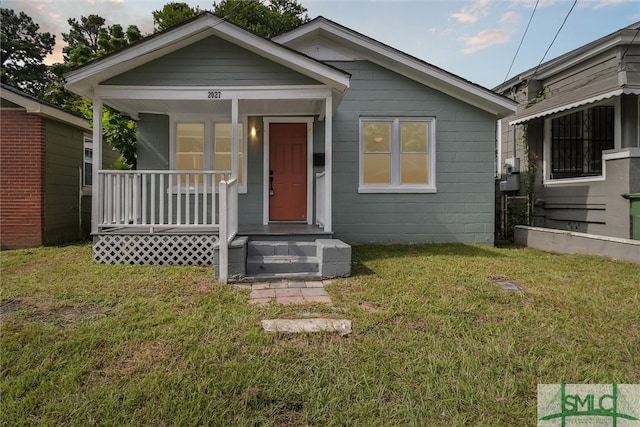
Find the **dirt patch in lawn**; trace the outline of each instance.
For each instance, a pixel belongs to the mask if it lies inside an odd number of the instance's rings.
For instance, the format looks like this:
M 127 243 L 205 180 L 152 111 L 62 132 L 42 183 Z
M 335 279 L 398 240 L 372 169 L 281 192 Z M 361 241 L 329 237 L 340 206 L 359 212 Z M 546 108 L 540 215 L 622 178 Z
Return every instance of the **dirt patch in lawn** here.
M 45 301 L 34 298 L 19 298 L 5 300 L 0 302 L 0 313 L 5 321 L 20 318 L 27 318 L 32 321 L 56 325 L 61 328 L 68 328 L 73 326 L 79 322 L 95 317 L 103 313 L 103 308 L 98 306 L 74 304 L 70 303 L 56 304 L 50 301 Z
M 167 367 L 177 357 L 174 350 L 167 342 L 151 341 L 144 341 L 142 342 L 133 342 L 123 347 L 115 354 L 103 354 L 97 359 L 94 367 L 90 372 L 84 382 L 84 388 L 90 389 L 99 385 L 124 383 L 130 380 L 131 376 L 141 375 Z

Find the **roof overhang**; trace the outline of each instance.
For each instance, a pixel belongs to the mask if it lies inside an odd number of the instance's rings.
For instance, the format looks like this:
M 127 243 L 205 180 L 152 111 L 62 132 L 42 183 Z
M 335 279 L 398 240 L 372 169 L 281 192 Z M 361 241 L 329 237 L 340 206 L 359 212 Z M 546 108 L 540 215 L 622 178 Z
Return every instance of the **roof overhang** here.
M 368 60 L 404 76 L 476 107 L 500 118 L 513 114 L 516 110 L 517 104 L 506 97 L 497 94 L 487 89 L 416 58 L 320 16 L 314 20 L 280 36 L 275 37 L 274 41 L 294 48 L 305 41 L 320 37 L 324 37 L 342 45 L 346 45 L 352 50 L 358 52 L 359 58 Z
M 67 124 L 86 130 L 90 130 L 89 122 L 87 120 L 64 111 L 57 107 L 51 106 L 44 102 L 38 100 L 34 97 L 20 94 L 3 86 L 2 88 L 1 97 L 25 109 L 27 113 L 41 115 Z
M 605 100 L 606 99 L 626 94 L 640 95 L 640 87 L 626 87 L 613 90 L 593 96 L 583 99 L 575 101 L 558 106 L 540 111 L 532 114 L 521 117 L 509 122 L 509 125 L 515 125 L 522 124 L 535 119 L 555 114 L 564 111 L 590 104 Z
M 210 36 L 219 37 L 240 47 L 309 77 L 327 86 L 336 97 L 340 98 L 349 87 L 350 79 L 349 74 L 249 32 L 210 13 L 205 13 L 187 22 L 145 39 L 121 50 L 103 57 L 65 75 L 67 89 L 82 96 L 92 99 L 95 97 L 101 82 L 147 63 Z

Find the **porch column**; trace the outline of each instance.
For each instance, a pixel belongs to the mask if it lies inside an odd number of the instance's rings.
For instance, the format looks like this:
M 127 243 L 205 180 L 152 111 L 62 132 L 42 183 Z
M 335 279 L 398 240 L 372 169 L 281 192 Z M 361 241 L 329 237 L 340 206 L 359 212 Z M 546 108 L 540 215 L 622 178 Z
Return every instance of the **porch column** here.
M 330 93 L 325 99 L 325 211 L 324 232 L 332 232 L 332 115 L 333 111 L 332 104 L 332 97 Z
M 238 119 L 238 99 L 233 97 L 232 102 L 232 155 L 231 168 L 232 172 L 231 174 L 231 178 L 238 178 Z
M 91 233 L 98 233 L 98 225 L 100 221 L 100 201 L 102 197 L 99 176 L 99 172 L 102 168 L 102 121 L 103 105 L 101 99 L 95 98 L 93 101 L 93 133 L 92 137 L 93 141 L 92 166 L 92 194 L 91 203 L 92 209 L 91 218 Z

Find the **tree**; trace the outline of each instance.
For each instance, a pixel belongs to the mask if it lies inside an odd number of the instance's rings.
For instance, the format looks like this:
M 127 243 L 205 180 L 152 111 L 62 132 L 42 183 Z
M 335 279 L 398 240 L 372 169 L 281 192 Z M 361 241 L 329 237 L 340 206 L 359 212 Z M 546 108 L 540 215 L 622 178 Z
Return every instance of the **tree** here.
M 137 26 L 131 24 L 125 32 L 121 25 L 117 24 L 107 27 L 105 19 L 97 15 L 90 15 L 86 17 L 82 16 L 79 21 L 74 18 L 67 20 L 71 31 L 62 34 L 63 39 L 68 45 L 63 49 L 64 63 L 53 64 L 50 69 L 58 78 L 57 84 L 49 88 L 45 93 L 46 99 L 73 111 L 83 114 L 88 120 L 92 120 L 93 110 L 90 102 L 65 90 L 63 86 L 63 74 L 109 53 L 120 49 L 143 38 Z M 108 144 L 116 148 L 121 153 L 127 167 L 135 167 L 136 161 L 136 133 L 135 122 L 105 105 L 102 119 L 104 135 Z
M 43 62 L 45 57 L 53 52 L 53 48 L 55 44 L 55 37 L 47 32 L 39 33 L 39 25 L 33 22 L 32 18 L 21 11 L 17 16 L 13 10 L 1 8 L 1 19 L 2 23 L 0 41 L 2 67 L 0 73 L 2 83 L 11 85 L 39 97 L 50 82 L 50 76 L 46 66 Z
M 213 2 L 214 13 L 219 16 L 224 17 L 235 24 L 266 38 L 270 38 L 287 31 L 291 30 L 304 23 L 309 21 L 306 8 L 305 8 L 295 0 L 270 0 L 269 5 L 263 5 L 260 0 L 223 0 L 219 3 Z
M 156 10 L 152 12 L 154 24 L 154 33 L 159 32 L 194 17 L 198 15 L 201 11 L 198 7 L 192 9 L 187 3 L 179 2 L 171 2 L 164 5 L 164 7 L 160 10 Z
M 79 21 L 74 18 L 67 20 L 70 27 L 69 33 L 62 33 L 63 39 L 67 44 L 63 51 L 65 64 L 71 68 L 83 65 L 106 54 L 122 48 L 143 38 L 138 27 L 134 25 L 130 25 L 125 33 L 122 26 L 117 24 L 110 26 L 105 25 L 105 19 L 97 15 L 90 15 L 87 17 L 82 16 Z

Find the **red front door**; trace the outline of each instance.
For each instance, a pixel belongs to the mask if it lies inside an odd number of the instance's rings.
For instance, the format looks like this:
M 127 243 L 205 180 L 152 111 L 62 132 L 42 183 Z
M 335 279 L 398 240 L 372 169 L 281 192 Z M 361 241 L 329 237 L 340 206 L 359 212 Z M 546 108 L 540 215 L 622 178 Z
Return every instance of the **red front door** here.
M 269 175 L 270 185 L 269 208 L 269 221 L 306 221 L 307 217 L 307 123 L 271 123 L 269 130 L 269 160 L 270 164 Z

